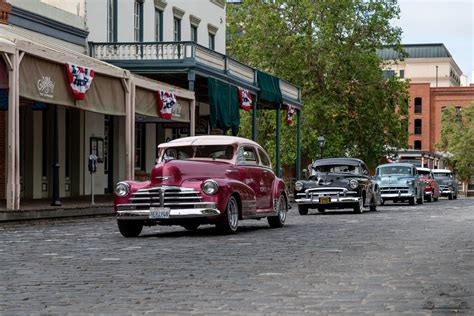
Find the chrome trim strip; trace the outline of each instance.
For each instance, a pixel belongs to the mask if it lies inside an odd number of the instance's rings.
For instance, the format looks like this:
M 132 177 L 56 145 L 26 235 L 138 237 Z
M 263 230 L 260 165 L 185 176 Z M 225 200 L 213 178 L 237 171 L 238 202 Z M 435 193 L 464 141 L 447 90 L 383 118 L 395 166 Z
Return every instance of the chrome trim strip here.
M 194 209 L 174 209 L 170 210 L 170 214 L 168 219 L 194 218 L 205 217 L 213 217 L 218 216 L 222 213 L 218 209 L 212 208 L 198 208 Z M 150 210 L 118 210 L 115 217 L 122 219 L 128 218 L 150 220 L 149 218 Z

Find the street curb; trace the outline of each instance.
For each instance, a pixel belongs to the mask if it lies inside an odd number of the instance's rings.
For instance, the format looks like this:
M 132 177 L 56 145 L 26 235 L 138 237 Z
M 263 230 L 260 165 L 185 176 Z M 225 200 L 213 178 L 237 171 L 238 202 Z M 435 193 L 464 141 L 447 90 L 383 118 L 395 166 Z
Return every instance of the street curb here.
M 14 221 L 33 220 L 74 217 L 90 216 L 107 215 L 113 215 L 114 211 L 113 206 L 99 206 L 97 207 L 92 207 L 61 209 L 32 210 L 6 211 L 0 211 L 0 222 Z

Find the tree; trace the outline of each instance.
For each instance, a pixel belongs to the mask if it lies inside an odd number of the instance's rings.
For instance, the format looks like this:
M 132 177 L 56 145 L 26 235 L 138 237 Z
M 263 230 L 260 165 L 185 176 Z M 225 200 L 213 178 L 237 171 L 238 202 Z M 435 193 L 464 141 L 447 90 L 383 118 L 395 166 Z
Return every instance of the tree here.
M 344 156 L 359 157 L 365 161 L 373 169 L 392 148 L 406 148 L 408 138 L 407 123 L 407 84 L 395 78 L 385 80 L 381 69 L 382 61 L 376 54 L 376 49 L 390 45 L 400 51 L 400 29 L 390 25 L 391 20 L 398 17 L 399 11 L 396 1 L 332 0 L 282 0 L 266 1 L 248 0 L 239 5 L 228 5 L 228 53 L 236 59 L 278 76 L 302 87 L 304 107 L 302 114 L 302 143 L 303 161 L 308 162 L 320 155 L 316 140 L 321 133 L 327 138 L 325 156 Z M 275 142 L 274 138 L 267 135 L 274 135 L 275 115 L 274 111 L 259 112 L 258 139 L 272 154 Z M 284 125 L 282 131 L 283 147 L 282 164 L 294 165 L 295 127 Z M 245 137 L 250 135 L 250 116 L 243 116 L 241 129 Z
M 436 147 L 442 151 L 451 153 L 452 157 L 448 159 L 452 165 L 458 179 L 467 184 L 474 176 L 474 103 L 471 103 L 470 105 L 461 110 L 451 106 L 444 109 L 442 114 L 441 139 Z

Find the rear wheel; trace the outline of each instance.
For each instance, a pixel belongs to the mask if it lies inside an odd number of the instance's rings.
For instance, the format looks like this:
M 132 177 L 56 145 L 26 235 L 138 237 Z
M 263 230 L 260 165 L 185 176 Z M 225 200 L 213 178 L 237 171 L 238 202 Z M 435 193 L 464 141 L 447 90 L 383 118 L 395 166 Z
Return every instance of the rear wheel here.
M 278 212 L 277 216 L 272 216 L 267 218 L 269 223 L 270 227 L 274 228 L 278 228 L 283 227 L 286 220 L 287 212 L 287 204 L 285 196 L 282 194 L 279 199 L 278 202 Z
M 121 234 L 125 237 L 138 237 L 141 232 L 143 228 L 143 223 L 139 221 L 125 220 L 117 220 L 118 227 Z
M 424 193 L 422 193 L 420 198 L 418 198 L 416 202 L 418 203 L 416 204 L 424 204 Z
M 457 199 L 457 195 L 456 193 L 453 197 L 453 199 Z
M 432 202 L 433 198 L 432 199 L 432 194 L 431 194 L 427 196 L 426 201 L 428 202 Z
M 239 218 L 239 207 L 236 198 L 233 196 L 231 196 L 227 204 L 226 209 L 224 213 L 221 217 L 215 227 L 221 232 L 225 234 L 231 234 L 236 232 L 238 228 Z
M 307 215 L 308 213 L 308 208 L 307 206 L 299 205 L 298 206 L 298 211 L 300 215 Z

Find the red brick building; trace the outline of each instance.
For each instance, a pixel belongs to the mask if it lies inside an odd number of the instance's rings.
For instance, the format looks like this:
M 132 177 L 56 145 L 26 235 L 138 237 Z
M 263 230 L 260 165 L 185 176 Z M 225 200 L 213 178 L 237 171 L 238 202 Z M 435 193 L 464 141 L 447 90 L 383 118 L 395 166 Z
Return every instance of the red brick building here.
M 409 90 L 410 95 L 409 118 L 409 144 L 410 148 L 424 151 L 437 152 L 436 145 L 440 141 L 441 129 L 441 118 L 443 108 L 450 106 L 455 106 L 460 112 L 466 106 L 474 101 L 474 85 L 472 84 L 468 87 L 431 87 L 429 83 L 411 83 Z

